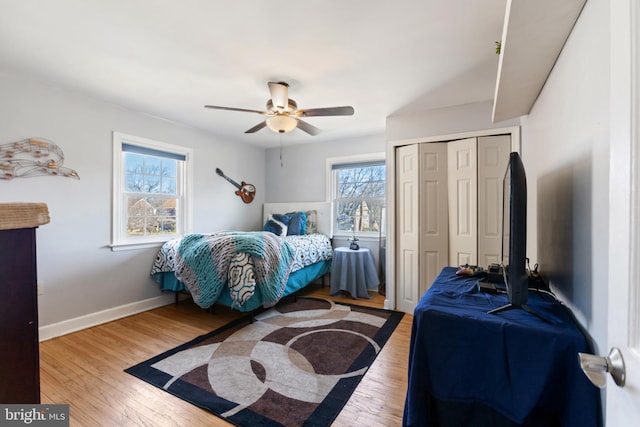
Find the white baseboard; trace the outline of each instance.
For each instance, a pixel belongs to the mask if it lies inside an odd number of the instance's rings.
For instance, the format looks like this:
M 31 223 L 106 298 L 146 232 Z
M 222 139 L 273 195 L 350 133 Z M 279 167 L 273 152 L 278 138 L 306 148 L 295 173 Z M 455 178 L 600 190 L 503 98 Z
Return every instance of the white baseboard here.
M 171 293 L 156 297 L 128 304 L 97 312 L 56 323 L 39 327 L 39 340 L 43 341 L 63 335 L 105 323 L 125 317 L 169 304 L 175 301 L 175 295 Z

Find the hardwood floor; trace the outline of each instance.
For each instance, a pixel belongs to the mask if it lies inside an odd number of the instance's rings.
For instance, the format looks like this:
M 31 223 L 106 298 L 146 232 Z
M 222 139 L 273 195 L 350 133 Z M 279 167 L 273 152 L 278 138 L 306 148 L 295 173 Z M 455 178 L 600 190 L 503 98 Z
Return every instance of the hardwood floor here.
M 216 306 L 214 314 L 198 307 L 189 300 L 169 305 L 81 331 L 42 342 L 40 346 L 41 396 L 43 403 L 70 404 L 70 426 L 229 426 L 230 424 L 214 415 L 125 373 L 124 369 L 215 329 L 242 315 L 225 307 Z M 368 426 L 373 427 L 401 425 L 407 382 L 407 365 L 412 316 L 406 314 L 403 319 L 332 426 Z M 328 296 L 328 287 L 312 284 L 298 294 L 381 308 L 385 297 L 372 292 L 373 299 L 368 300 Z

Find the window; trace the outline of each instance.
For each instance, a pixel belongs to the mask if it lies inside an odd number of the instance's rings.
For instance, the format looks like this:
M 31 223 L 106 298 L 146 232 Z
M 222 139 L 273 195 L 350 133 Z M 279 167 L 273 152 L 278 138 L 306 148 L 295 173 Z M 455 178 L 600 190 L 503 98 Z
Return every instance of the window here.
M 347 235 L 354 233 L 363 236 L 374 234 L 384 233 L 384 222 L 383 213 L 386 202 L 386 168 L 384 159 L 354 161 L 352 157 L 351 159 L 330 159 L 331 167 L 333 198 L 333 230 L 335 235 Z
M 191 149 L 115 132 L 113 136 L 113 157 L 114 173 L 113 200 L 112 249 L 125 248 L 135 248 L 157 246 L 165 241 L 185 234 L 191 227 L 190 207 L 191 203 Z

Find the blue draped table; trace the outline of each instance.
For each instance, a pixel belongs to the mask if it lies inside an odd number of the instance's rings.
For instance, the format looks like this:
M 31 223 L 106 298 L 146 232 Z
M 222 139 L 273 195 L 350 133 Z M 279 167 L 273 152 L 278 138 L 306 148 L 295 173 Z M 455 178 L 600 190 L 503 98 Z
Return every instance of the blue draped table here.
M 370 289 L 377 289 L 380 282 L 374 259 L 369 249 L 365 248 L 354 250 L 344 247 L 339 247 L 334 249 L 331 273 L 330 292 L 331 296 L 342 291 L 348 291 L 353 298 L 371 298 L 367 291 Z
M 590 383 L 579 367 L 577 352 L 593 353 L 589 342 L 577 327 L 569 310 L 549 295 L 529 291 L 528 305 L 545 318 L 547 322 L 519 308 L 491 315 L 486 312 L 508 303 L 506 294 L 494 295 L 477 291 L 477 277 L 455 275 L 456 268 L 447 267 L 442 270 L 415 309 L 410 344 L 408 385 L 403 422 L 403 426 L 446 426 L 463 425 L 486 426 L 505 425 L 587 427 L 602 425 L 601 392 Z

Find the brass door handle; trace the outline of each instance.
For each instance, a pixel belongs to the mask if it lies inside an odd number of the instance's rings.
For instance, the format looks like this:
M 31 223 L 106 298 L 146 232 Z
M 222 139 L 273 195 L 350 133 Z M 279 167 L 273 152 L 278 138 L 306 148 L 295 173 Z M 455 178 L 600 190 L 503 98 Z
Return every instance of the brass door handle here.
M 582 353 L 578 353 L 578 357 L 581 368 L 585 374 L 594 385 L 600 388 L 606 387 L 606 372 L 610 373 L 616 385 L 623 387 L 625 384 L 626 373 L 624 360 L 621 351 L 615 347 L 610 350 L 608 357 L 603 357 Z

